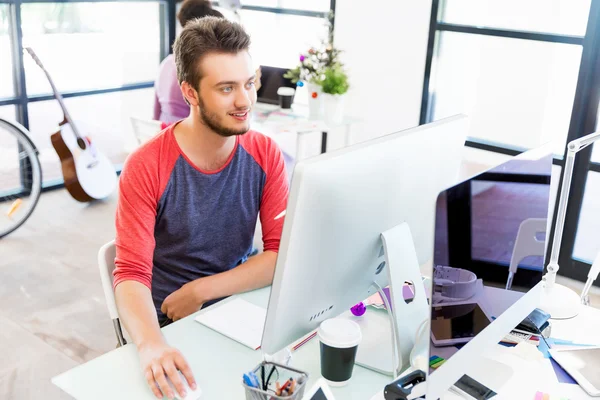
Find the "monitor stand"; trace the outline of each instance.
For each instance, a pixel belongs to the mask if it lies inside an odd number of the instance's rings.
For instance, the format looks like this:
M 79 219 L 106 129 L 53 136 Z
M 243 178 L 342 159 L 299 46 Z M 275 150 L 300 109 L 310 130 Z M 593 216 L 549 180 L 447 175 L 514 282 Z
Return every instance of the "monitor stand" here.
M 396 377 L 410 366 L 410 354 L 415 344 L 416 333 L 422 324 L 429 321 L 430 312 L 413 240 L 408 223 L 403 223 L 382 233 L 381 237 L 385 258 L 385 264 L 373 283 L 379 290 L 388 283 L 390 287 L 391 312 L 369 309 L 362 317 L 357 317 L 348 312 L 343 315 L 356 321 L 361 327 L 363 339 L 359 346 L 356 360 L 357 364 L 375 371 Z M 408 303 L 404 300 L 403 289 L 405 282 L 413 282 L 414 298 Z M 398 343 L 396 350 L 396 368 L 394 369 L 393 352 L 394 348 L 392 338 Z M 427 330 L 427 342 L 429 337 L 429 330 Z M 384 299 L 384 294 L 380 292 Z

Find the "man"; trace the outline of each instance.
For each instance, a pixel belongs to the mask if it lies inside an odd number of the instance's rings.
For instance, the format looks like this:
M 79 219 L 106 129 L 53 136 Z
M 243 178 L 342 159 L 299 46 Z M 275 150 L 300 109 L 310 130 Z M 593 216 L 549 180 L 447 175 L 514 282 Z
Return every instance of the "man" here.
M 255 74 L 249 52 L 250 38 L 240 25 L 220 18 L 207 17 L 188 23 L 174 44 L 175 61 L 182 93 L 190 104 L 190 116 L 166 129 L 131 155 L 126 162 L 120 178 L 120 190 L 116 221 L 115 294 L 120 317 L 138 350 L 147 382 L 158 398 L 174 396 L 165 376 L 170 378 L 178 392 L 183 396 L 183 385 L 177 370 L 181 371 L 192 389 L 195 385 L 189 366 L 181 354 L 164 341 L 159 326 L 178 320 L 223 297 L 269 285 L 272 281 L 283 223 L 283 218 L 275 218 L 286 208 L 288 188 L 282 154 L 271 139 L 249 129 L 250 110 L 256 101 Z M 264 252 L 249 258 L 259 212 L 263 231 Z
M 190 107 L 182 94 L 178 80 L 175 62 L 174 55 L 170 54 L 161 63 L 159 69 L 159 73 L 155 83 L 155 97 L 153 119 L 161 121 L 168 125 L 186 117 L 190 114 Z M 181 27 L 184 27 L 189 21 L 207 16 L 224 17 L 219 11 L 213 9 L 210 1 L 206 0 L 185 0 L 182 5 L 177 15 Z

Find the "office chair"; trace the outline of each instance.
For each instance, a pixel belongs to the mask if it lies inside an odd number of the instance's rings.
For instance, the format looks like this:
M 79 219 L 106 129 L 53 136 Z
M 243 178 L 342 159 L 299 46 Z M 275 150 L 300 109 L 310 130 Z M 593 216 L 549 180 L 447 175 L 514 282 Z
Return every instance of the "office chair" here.
M 130 116 L 131 123 L 133 128 L 134 134 L 139 146 L 143 144 L 150 139 L 160 132 L 166 125 L 160 121 L 147 119 L 143 119 L 132 116 Z
M 509 269 L 509 275 L 507 280 L 506 289 L 511 290 L 514 275 L 517 271 L 519 262 L 529 256 L 545 256 L 545 241 L 537 239 L 536 234 L 546 232 L 547 218 L 530 218 L 525 220 L 520 224 L 511 259 Z
M 116 305 L 114 292 L 113 289 L 113 271 L 115 267 L 114 261 L 116 256 L 115 242 L 112 240 L 101 247 L 98 254 L 98 262 L 103 289 L 110 317 L 113 321 L 113 325 L 118 342 L 119 347 L 127 344 L 124 334 L 122 330 Z

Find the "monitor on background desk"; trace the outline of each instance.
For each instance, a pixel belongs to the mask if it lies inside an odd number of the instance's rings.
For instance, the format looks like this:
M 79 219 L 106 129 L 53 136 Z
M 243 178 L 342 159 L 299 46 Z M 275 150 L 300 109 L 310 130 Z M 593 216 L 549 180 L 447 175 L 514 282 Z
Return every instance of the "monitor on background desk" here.
M 552 162 L 551 148 L 546 146 L 522 154 L 504 163 L 441 192 L 436 203 L 435 236 L 433 264 L 433 289 L 429 296 L 431 307 L 430 357 L 446 360 L 438 369 L 430 368 L 428 380 L 428 398 L 437 398 L 465 374 L 467 365 L 479 366 L 488 362 L 480 356 L 486 349 L 497 343 L 527 316 L 538 305 L 540 284 L 543 272 Z M 519 262 L 509 290 L 507 284 L 512 256 L 516 248 L 528 255 Z
M 277 92 L 278 88 L 283 86 L 284 87 L 296 88 L 296 84 L 292 83 L 290 79 L 284 78 L 283 76 L 289 69 L 267 66 L 261 66 L 261 84 L 260 88 L 257 92 L 257 101 L 262 103 L 273 104 L 279 104 L 279 98 Z

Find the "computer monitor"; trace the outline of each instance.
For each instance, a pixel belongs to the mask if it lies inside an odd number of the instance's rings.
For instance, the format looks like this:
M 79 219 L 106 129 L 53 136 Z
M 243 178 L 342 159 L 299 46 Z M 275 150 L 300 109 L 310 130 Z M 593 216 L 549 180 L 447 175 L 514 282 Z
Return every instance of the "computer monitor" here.
M 451 187 L 439 194 L 436 204 L 432 291 L 428 295 L 431 306 L 431 320 L 429 353 L 441 366 L 429 370 L 430 375 L 427 380 L 427 398 L 437 399 L 465 374 L 495 391 L 509 376 L 503 377 L 503 365 L 494 364 L 494 374 L 481 373 L 490 367 L 490 360 L 482 360 L 482 353 L 500 341 L 536 307 L 540 298 L 546 242 L 552 161 L 552 149 L 546 146 L 521 154 L 498 166 Z M 508 284 L 511 266 L 514 273 L 513 285 Z
M 292 83 L 291 80 L 283 76 L 287 71 L 288 69 L 268 66 L 261 66 L 261 86 L 257 93 L 257 101 L 262 103 L 273 104 L 279 104 L 279 97 L 277 93 L 279 87 L 285 87 L 296 88 L 296 84 Z
M 457 182 L 468 124 L 466 116 L 456 116 L 386 136 L 298 162 L 294 171 L 264 330 L 261 347 L 266 354 L 274 354 L 297 339 L 317 328 L 323 320 L 335 317 L 375 292 L 374 283 L 382 258 L 381 233 L 406 221 L 411 230 L 420 264 L 430 260 L 433 250 L 435 203 L 439 191 Z

